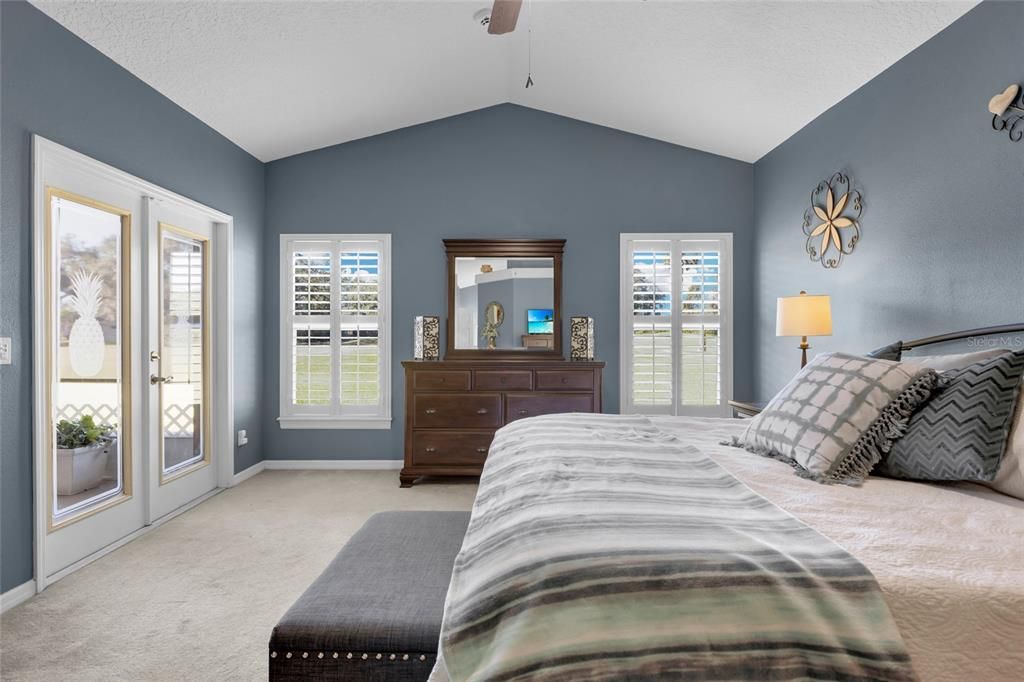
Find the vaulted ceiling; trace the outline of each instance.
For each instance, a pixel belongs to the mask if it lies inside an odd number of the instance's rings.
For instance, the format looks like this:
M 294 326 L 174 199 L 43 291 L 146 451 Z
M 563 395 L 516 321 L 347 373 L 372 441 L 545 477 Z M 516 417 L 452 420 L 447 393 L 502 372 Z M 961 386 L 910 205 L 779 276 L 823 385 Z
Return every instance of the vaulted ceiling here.
M 756 160 L 826 110 L 969 10 L 977 0 L 903 2 L 774 0 L 717 2 L 635 0 L 599 1 L 526 0 L 515 33 L 491 36 L 472 18 L 489 0 L 214 2 L 34 0 L 36 6 L 185 109 L 260 159 L 266 161 L 505 102 L 518 104 L 747 161 Z M 534 87 L 523 88 L 531 63 Z

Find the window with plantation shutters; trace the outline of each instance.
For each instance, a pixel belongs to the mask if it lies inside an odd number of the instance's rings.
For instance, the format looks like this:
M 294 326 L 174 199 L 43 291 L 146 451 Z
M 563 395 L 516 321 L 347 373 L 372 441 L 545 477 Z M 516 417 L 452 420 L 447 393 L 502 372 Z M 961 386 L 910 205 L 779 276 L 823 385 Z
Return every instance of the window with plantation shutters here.
M 731 330 L 731 234 L 623 234 L 621 238 L 620 347 L 620 400 L 622 413 L 727 416 L 732 383 Z
M 281 364 L 281 424 L 283 428 L 390 428 L 390 325 L 389 321 L 390 235 L 282 235 L 281 252 L 282 297 Z

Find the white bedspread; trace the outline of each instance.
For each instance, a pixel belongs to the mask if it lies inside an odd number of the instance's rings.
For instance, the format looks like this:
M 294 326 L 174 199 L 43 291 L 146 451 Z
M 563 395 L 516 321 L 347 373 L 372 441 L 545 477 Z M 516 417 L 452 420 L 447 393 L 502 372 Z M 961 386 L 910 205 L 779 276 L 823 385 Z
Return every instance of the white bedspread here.
M 826 486 L 796 476 L 788 465 L 718 443 L 742 431 L 746 423 L 740 420 L 673 417 L 651 417 L 657 426 L 700 448 L 757 492 L 847 549 L 872 571 L 882 588 L 913 659 L 916 672 L 924 682 L 1024 680 L 1024 502 L 973 484 L 930 485 L 872 477 L 860 488 L 837 485 Z

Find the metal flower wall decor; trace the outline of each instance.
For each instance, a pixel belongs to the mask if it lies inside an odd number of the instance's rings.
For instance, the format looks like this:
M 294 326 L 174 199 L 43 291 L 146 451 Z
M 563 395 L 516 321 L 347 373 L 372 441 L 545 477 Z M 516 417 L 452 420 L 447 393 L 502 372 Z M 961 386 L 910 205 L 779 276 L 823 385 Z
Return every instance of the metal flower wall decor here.
M 853 189 L 850 177 L 838 171 L 829 178 L 819 183 L 811 193 L 811 206 L 804 212 L 803 231 L 807 238 L 805 248 L 812 262 L 820 262 L 824 268 L 834 269 L 840 265 L 843 257 L 852 253 L 860 238 L 859 220 L 863 209 L 863 200 L 860 192 Z
M 993 114 L 992 123 L 993 130 L 998 131 L 1006 130 L 1011 141 L 1018 142 L 1024 138 L 1024 95 L 1019 84 L 1011 84 L 1002 92 L 992 97 L 989 102 L 988 107 L 989 112 Z

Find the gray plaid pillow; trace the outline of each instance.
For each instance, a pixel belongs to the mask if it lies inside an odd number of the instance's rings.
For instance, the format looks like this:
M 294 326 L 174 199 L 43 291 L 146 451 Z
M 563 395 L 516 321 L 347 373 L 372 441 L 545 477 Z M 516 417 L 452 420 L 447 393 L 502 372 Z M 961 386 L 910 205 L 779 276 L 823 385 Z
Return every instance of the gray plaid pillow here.
M 730 444 L 792 464 L 799 475 L 824 483 L 860 484 L 903 432 L 913 411 L 929 397 L 936 384 L 936 371 L 921 366 L 839 353 L 819 354 L 787 384 L 751 422 L 743 434 Z
M 879 467 L 878 473 L 894 478 L 936 481 L 992 481 L 999 471 L 1009 435 L 1024 368 L 1024 351 L 1008 351 L 960 369 L 943 372 L 940 389 L 911 418 L 905 435 L 895 443 Z

